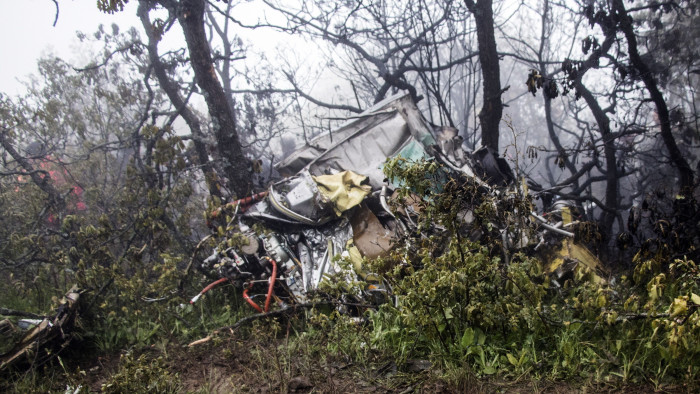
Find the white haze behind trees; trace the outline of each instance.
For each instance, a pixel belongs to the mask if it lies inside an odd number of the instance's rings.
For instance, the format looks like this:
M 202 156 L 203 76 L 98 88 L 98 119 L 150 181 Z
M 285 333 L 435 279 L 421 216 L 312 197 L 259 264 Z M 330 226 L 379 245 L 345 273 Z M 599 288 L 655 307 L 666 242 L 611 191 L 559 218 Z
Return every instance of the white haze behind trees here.
M 143 29 L 136 14 L 137 2 L 128 3 L 124 10 L 111 15 L 101 12 L 92 4 L 73 0 L 59 2 L 59 12 L 56 20 L 56 9 L 50 0 L 0 0 L 0 34 L 3 38 L 0 42 L 0 50 L 3 60 L 0 64 L 0 93 L 10 96 L 20 96 L 26 92 L 26 86 L 37 73 L 37 61 L 44 57 L 59 57 L 75 67 L 81 67 L 93 62 L 100 62 L 103 49 L 98 41 L 78 40 L 78 33 L 90 37 L 103 25 L 106 31 L 111 31 L 111 25 L 115 23 L 122 32 L 135 27 L 143 38 Z M 317 97 L 329 97 L 350 89 L 346 82 L 323 69 L 323 49 L 301 36 L 294 37 L 288 34 L 264 28 L 253 30 L 237 28 L 235 33 L 241 36 L 247 51 L 247 59 L 237 62 L 234 66 L 255 75 L 255 68 L 273 63 L 275 67 L 294 70 L 302 86 Z M 255 21 L 264 18 L 258 3 L 244 3 L 236 6 L 236 13 L 241 20 Z M 165 37 L 162 46 L 165 50 L 185 47 L 181 31 L 177 25 Z M 302 111 L 307 116 L 329 116 L 325 109 L 311 115 L 317 108 L 304 101 Z M 287 146 L 287 152 L 304 139 L 294 137 L 301 132 L 296 127 L 292 127 Z M 193 101 L 199 111 L 206 114 L 206 107 L 201 97 L 194 97 Z M 32 23 L 27 23 L 27 19 L 21 16 L 32 15 Z M 243 90 L 251 86 L 238 86 Z M 278 140 L 274 147 L 280 148 Z M 280 159 L 281 151 L 275 156 Z
M 99 24 L 110 25 L 115 22 L 123 31 L 132 26 L 138 26 L 138 20 L 132 11 L 113 15 L 102 14 L 92 3 L 83 1 L 60 1 L 60 11 L 54 27 L 53 24 L 56 17 L 56 9 L 50 0 L 0 0 L 0 54 L 3 60 L 0 64 L 0 92 L 9 95 L 17 95 L 26 91 L 23 84 L 29 74 L 37 73 L 36 63 L 39 58 L 45 56 L 57 56 L 72 63 L 87 62 L 98 54 L 84 51 L 78 43 L 75 31 L 81 31 L 89 35 L 97 30 Z
M 60 7 L 55 26 L 56 10 L 50 1 L 44 0 L 11 1 L 2 0 L 0 4 L 0 33 L 4 38 L 0 43 L 0 52 L 5 60 L 0 63 L 0 92 L 10 96 L 21 95 L 30 76 L 36 73 L 36 62 L 41 57 L 58 57 L 77 67 L 99 60 L 102 48 L 77 39 L 78 31 L 90 37 L 102 23 L 108 31 L 110 25 L 116 24 L 122 32 L 135 26 L 140 32 L 142 28 L 135 14 L 136 2 L 127 5 L 124 11 L 109 15 L 101 12 L 91 5 L 75 1 L 64 1 L 59 3 Z M 319 40 L 311 40 L 302 36 L 293 36 L 268 28 L 263 27 L 253 30 L 236 28 L 234 33 L 241 36 L 248 51 L 246 60 L 236 63 L 234 67 L 251 70 L 263 64 L 279 70 L 286 69 L 298 76 L 301 87 L 314 96 L 331 103 L 350 103 L 356 105 L 351 86 L 336 67 L 342 67 L 348 56 L 344 50 Z M 281 25 L 284 21 L 271 12 L 265 12 L 261 3 L 252 2 L 236 5 L 236 18 L 251 25 L 267 20 Z M 516 97 L 522 97 L 522 74 L 513 72 L 512 68 L 504 67 L 504 86 L 511 85 L 510 93 L 514 92 Z M 177 25 L 172 33 L 166 35 L 166 47 L 177 48 L 185 46 Z M 343 115 L 321 110 L 312 115 L 319 118 Z M 275 75 L 279 80 L 269 80 L 272 87 L 287 88 L 279 75 Z M 302 100 L 306 115 L 318 108 Z M 19 18 L 18 15 L 32 15 L 32 23 L 27 23 L 27 18 Z M 510 17 L 514 10 L 504 7 Z M 332 64 L 335 68 L 326 67 Z M 247 86 L 239 86 L 242 90 Z
M 585 60 L 588 55 L 582 49 L 581 40 L 590 35 L 602 43 L 603 35 L 598 25 L 591 27 L 581 11 L 588 1 L 506 0 L 494 3 L 495 34 L 500 58 L 501 85 L 505 90 L 502 98 L 505 105 L 500 132 L 500 150 L 520 172 L 545 187 L 554 185 L 570 177 L 602 149 L 602 140 L 591 112 L 584 99 L 574 100 L 574 91 L 551 100 L 551 117 L 559 143 L 567 153 L 564 157 L 559 153 L 547 129 L 543 91 L 533 97 L 524 83 L 531 69 L 562 79 L 561 64 L 564 59 Z M 286 17 L 259 0 L 235 3 L 230 14 L 247 29 L 231 21 L 227 38 L 237 50 L 243 48 L 240 59 L 230 63 L 230 88 L 233 92 L 270 90 L 281 91 L 271 106 L 274 112 L 267 121 L 254 119 L 252 129 L 263 134 L 248 137 L 264 161 L 277 160 L 310 137 L 328 131 L 351 112 L 319 106 L 291 91 L 296 89 L 324 103 L 365 108 L 372 104 L 373 92 L 382 82 L 376 68 L 349 46 L 323 39 L 323 34 L 302 25 L 288 33 L 269 25 L 290 28 Z M 22 80 L 36 69 L 36 58 L 49 54 L 60 57 L 77 67 L 103 60 L 102 48 L 86 42 L 79 44 L 74 31 L 79 30 L 89 37 L 102 23 L 107 31 L 114 22 L 122 32 L 134 25 L 144 39 L 143 28 L 136 15 L 137 1 L 128 2 L 124 11 L 109 15 L 100 13 L 91 2 L 59 1 L 60 11 L 56 27 L 52 26 L 56 10 L 49 0 L 15 1 L 2 0 L 0 4 L 3 61 L 0 65 L 0 92 L 10 95 L 22 94 Z M 600 61 L 600 68 L 590 70 L 582 80 L 606 110 L 614 132 L 626 129 L 627 125 L 644 128 L 647 132 L 629 135 L 616 143 L 617 165 L 628 175 L 619 179 L 619 200 L 613 204 L 622 211 L 651 190 L 653 183 L 672 189 L 675 174 L 671 166 L 653 176 L 645 167 L 649 158 L 663 149 L 658 142 L 653 106 L 639 103 L 647 95 L 639 82 L 626 86 L 613 78 L 613 57 L 627 50 L 625 44 Z M 445 125 L 446 119 L 437 99 L 444 99 L 452 119 L 470 147 L 478 147 L 478 113 L 481 107 L 481 71 L 477 57 L 468 62 L 439 72 L 430 73 L 432 80 L 423 79 L 419 73 L 409 72 L 402 76 L 424 97 L 419 106 L 434 124 Z M 434 58 L 444 62 L 477 50 L 473 16 L 465 14 L 459 43 L 435 46 Z M 670 108 L 682 108 L 688 116 L 696 115 L 698 76 L 689 74 L 687 84 L 679 95 L 664 91 Z M 179 25 L 175 24 L 165 35 L 159 49 L 160 53 L 186 47 Z M 605 181 L 592 182 L 585 192 L 604 202 Z M 359 40 L 357 45 L 370 51 L 381 51 L 382 43 Z M 386 11 L 396 17 L 411 11 L 389 2 Z M 201 114 L 207 113 L 203 98 L 194 95 L 192 102 Z M 697 142 L 691 142 L 688 153 L 693 169 L 697 158 Z M 211 26 L 213 51 L 222 50 L 222 41 Z M 292 10 L 299 8 L 300 0 L 275 3 Z M 600 178 L 601 173 L 593 168 L 582 180 Z M 217 23 L 223 25 L 227 19 L 209 8 Z M 328 29 L 340 29 L 344 20 L 331 20 Z M 639 36 L 651 32 L 648 26 L 637 26 Z M 349 22 L 366 24 L 371 31 L 372 20 Z M 222 2 L 211 2 L 221 10 L 228 6 Z M 244 100 L 240 93 L 235 96 L 239 106 Z M 464 12 L 462 1 L 453 5 Z M 542 19 L 546 3 L 548 19 Z M 633 14 L 638 19 L 646 11 Z M 192 74 L 184 66 L 181 72 Z

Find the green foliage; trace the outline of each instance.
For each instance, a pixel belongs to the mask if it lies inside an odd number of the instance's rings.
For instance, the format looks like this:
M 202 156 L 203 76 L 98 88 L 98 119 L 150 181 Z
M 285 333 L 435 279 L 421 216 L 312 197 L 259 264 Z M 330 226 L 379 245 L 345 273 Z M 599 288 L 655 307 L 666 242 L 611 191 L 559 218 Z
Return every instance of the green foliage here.
M 382 353 L 371 344 L 371 331 L 364 326 L 357 324 L 356 320 L 337 311 L 320 310 L 314 309 L 303 315 L 296 316 L 278 321 L 266 321 L 255 324 L 244 334 L 237 332 L 236 339 L 244 335 L 244 342 L 249 348 L 250 355 L 245 358 L 244 365 L 255 373 L 255 380 L 269 383 L 268 388 L 285 392 L 289 389 L 288 384 L 293 377 L 304 376 L 315 382 L 332 382 L 343 369 L 351 366 L 365 377 L 365 371 L 375 370 L 387 362 Z
M 3 161 L 0 182 L 0 239 L 0 306 L 41 314 L 51 314 L 59 298 L 75 283 L 86 292 L 86 304 L 81 316 L 84 337 L 101 351 L 110 352 L 132 345 L 150 345 L 190 339 L 217 327 L 210 325 L 236 318 L 226 304 L 236 304 L 226 295 L 216 295 L 219 304 L 203 300 L 208 310 L 180 306 L 203 287 L 201 279 L 191 273 L 186 278 L 184 269 L 193 257 L 193 248 L 203 232 L 203 223 L 198 220 L 205 197 L 197 194 L 197 168 L 187 163 L 187 148 L 171 127 L 140 123 L 143 108 L 157 109 L 165 105 L 159 93 L 150 94 L 132 68 L 140 62 L 139 53 L 133 51 L 133 63 L 115 62 L 79 73 L 59 59 L 44 59 L 39 63 L 40 78 L 28 88 L 27 96 L 13 100 L 3 97 L 0 103 L 0 121 L 11 130 L 12 142 L 31 164 L 51 174 L 50 182 L 67 200 L 67 208 L 61 212 L 48 206 L 46 195 L 26 174 L 26 170 L 10 159 Z M 132 38 L 118 33 L 106 34 L 101 27 L 100 34 L 106 45 L 121 46 Z
M 163 357 L 150 358 L 143 354 L 137 358 L 133 353 L 129 352 L 121 357 L 119 371 L 110 377 L 107 382 L 102 385 L 102 392 L 109 393 L 174 393 L 179 392 L 179 375 L 171 373 Z
M 32 392 L 36 393 L 41 392 L 46 393 L 50 392 L 53 388 L 54 380 L 58 378 L 55 370 L 45 371 L 30 370 L 26 373 L 17 373 L 13 376 L 7 377 L 6 381 L 0 381 L 0 389 L 1 389 L 8 393 L 15 393 L 19 394 Z
M 657 386 L 673 382 L 697 382 L 700 353 L 699 274 L 696 264 L 688 260 L 664 261 L 652 260 L 639 263 L 631 279 L 625 276 L 603 285 L 594 284 L 582 274 L 559 289 L 551 288 L 538 260 L 525 253 L 508 250 L 494 229 L 508 229 L 508 233 L 531 232 L 517 212 L 527 213 L 529 201 L 515 194 L 500 195 L 497 201 L 477 187 L 456 179 L 445 180 L 444 171 L 434 162 L 411 162 L 398 158 L 389 162 L 386 171 L 390 178 L 400 178 L 405 186 L 402 192 L 405 197 L 413 193 L 424 196 L 418 225 L 421 232 L 418 236 L 406 239 L 390 258 L 374 263 L 390 284 L 397 299 L 396 306 L 385 305 L 372 315 L 372 345 L 390 354 L 402 363 L 414 358 L 427 358 L 444 367 L 448 376 L 458 376 L 466 370 L 477 375 L 497 374 L 514 378 L 526 374 L 536 378 L 562 379 L 583 378 L 601 382 L 633 382 L 652 381 Z M 462 219 L 466 213 L 471 211 L 475 219 L 468 225 Z M 476 229 L 480 235 L 477 242 L 468 238 Z
M 654 254 L 638 254 L 634 272 L 606 285 L 595 285 L 578 276 L 560 288 L 553 289 L 533 251 L 511 247 L 535 233 L 525 216 L 531 209 L 531 201 L 517 192 L 505 191 L 492 195 L 487 188 L 468 179 L 455 178 L 436 161 L 411 162 L 399 157 L 386 164 L 386 175 L 401 186 L 398 199 L 406 202 L 419 195 L 420 215 L 416 232 L 401 239 L 388 257 L 369 263 L 393 292 L 396 300 L 365 316 L 371 324 L 363 325 L 337 311 L 311 314 L 307 322 L 256 326 L 250 332 L 266 345 L 252 351 L 255 366 L 284 385 L 304 363 L 313 366 L 339 360 L 369 366 L 390 358 L 403 368 L 413 359 L 428 359 L 451 380 L 465 375 L 562 379 L 585 378 L 603 382 L 652 382 L 659 387 L 669 382 L 685 381 L 697 385 L 700 354 L 700 272 L 694 260 L 670 260 L 666 248 Z M 203 286 L 201 279 L 184 270 L 196 253 L 193 243 L 201 238 L 201 202 L 188 147 L 169 125 L 140 124 L 143 109 L 152 104 L 154 114 L 162 104 L 162 97 L 149 95 L 139 79 L 130 80 L 115 64 L 78 73 L 59 59 L 46 59 L 39 64 L 43 83 L 32 85 L 28 96 L 16 101 L 1 99 L 0 116 L 8 134 L 21 149 L 36 139 L 52 149 L 30 159 L 36 164 L 46 161 L 64 176 L 51 181 L 73 208 L 60 212 L 49 209 L 45 193 L 24 174 L 0 177 L 0 305 L 37 313 L 49 312 L 73 282 L 90 292 L 82 318 L 85 337 L 102 352 L 112 352 L 131 346 L 166 346 L 198 338 L 238 320 L 248 309 L 241 308 L 240 296 L 228 288 L 210 293 L 193 307 L 186 301 Z M 120 370 L 104 387 L 106 391 L 174 391 L 178 386 L 168 384 L 166 362 L 126 354 Z M 358 293 L 366 286 L 340 275 L 324 284 L 326 294 L 340 297 Z M 99 1 L 101 9 L 111 12 L 121 9 L 126 1 Z M 43 389 L 32 374 L 16 385 Z M 220 236 L 230 231 L 231 218 L 221 214 Z M 70 192 L 79 178 L 83 194 L 80 201 Z M 244 240 L 229 237 L 219 247 L 232 247 Z M 117 32 L 110 36 L 101 30 L 98 37 L 117 42 Z M 4 165 L 2 170 L 10 174 L 22 168 Z M 207 201 L 212 212 L 222 201 Z M 87 209 L 76 209 L 81 201 Z

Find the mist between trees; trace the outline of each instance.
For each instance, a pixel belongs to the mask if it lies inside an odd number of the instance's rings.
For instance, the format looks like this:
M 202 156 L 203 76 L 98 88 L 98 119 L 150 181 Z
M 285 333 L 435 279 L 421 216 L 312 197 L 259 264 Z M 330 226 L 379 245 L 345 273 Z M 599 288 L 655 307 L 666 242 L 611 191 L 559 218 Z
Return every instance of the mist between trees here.
M 558 200 L 572 200 L 583 220 L 596 224 L 596 249 L 610 265 L 626 265 L 649 237 L 638 230 L 641 215 L 650 212 L 673 223 L 686 223 L 698 214 L 683 209 L 698 197 L 700 123 L 697 93 L 700 86 L 700 5 L 694 1 L 558 1 L 552 0 L 494 1 L 488 0 L 310 1 L 100 0 L 97 7 L 106 12 L 134 12 L 143 26 L 126 32 L 114 25 L 78 35 L 88 48 L 100 47 L 89 64 L 71 64 L 59 58 L 41 58 L 38 73 L 28 84 L 24 95 L 0 98 L 0 205 L 3 211 L 0 228 L 0 271 L 15 287 L 32 287 L 32 279 L 45 275 L 61 288 L 60 275 L 43 266 L 59 260 L 65 269 L 77 272 L 86 266 L 131 273 L 140 270 L 133 263 L 168 262 L 181 267 L 207 232 L 201 211 L 260 191 L 279 176 L 271 166 L 302 145 L 393 93 L 408 92 L 432 124 L 457 128 L 467 149 L 489 146 L 509 161 L 519 179 L 528 184 L 541 210 Z M 697 235 L 697 220 L 685 230 Z M 54 295 L 38 287 L 39 298 Z
M 697 184 L 699 131 L 697 89 L 700 82 L 698 8 L 694 2 L 552 1 L 343 2 L 315 1 L 283 2 L 165 1 L 100 1 L 97 6 L 105 12 L 135 12 L 143 25 L 141 30 L 121 31 L 117 25 L 78 35 L 91 48 L 102 45 L 91 64 L 70 64 L 58 58 L 43 59 L 24 96 L 2 98 L 2 183 L 8 205 L 20 194 L 35 199 L 31 212 L 23 203 L 21 220 L 42 228 L 49 218 L 57 223 L 80 202 L 82 212 L 112 213 L 114 198 L 132 173 L 140 179 L 138 189 L 171 199 L 177 186 L 192 190 L 186 198 L 199 208 L 208 197 L 223 200 L 244 196 L 262 188 L 277 175 L 270 166 L 320 133 L 327 133 L 344 119 L 395 92 L 406 90 L 435 125 L 456 127 L 470 150 L 485 144 L 506 157 L 546 205 L 557 199 L 574 200 L 587 220 L 599 222 L 605 246 L 628 226 L 628 212 L 634 205 L 671 203 L 676 194 L 691 196 Z
M 433 124 L 456 127 L 470 150 L 486 144 L 506 156 L 537 191 L 546 190 L 544 201 L 561 198 L 573 200 L 582 207 L 588 220 L 599 221 L 607 241 L 626 226 L 623 213 L 652 193 L 692 193 L 698 161 L 697 87 L 699 75 L 697 5 L 692 2 L 586 2 L 566 1 L 498 2 L 468 1 L 350 2 L 304 1 L 296 2 L 110 1 L 97 2 L 104 12 L 136 12 L 144 28 L 123 33 L 117 25 L 81 35 L 81 40 L 104 45 L 89 65 L 68 64 L 60 59 L 41 59 L 40 70 L 24 97 L 4 98 L 3 143 L 5 181 L 24 187 L 31 177 L 60 215 L 65 197 L 45 175 L 32 177 L 42 159 L 71 173 L 98 154 L 121 162 L 120 171 L 130 162 L 146 173 L 146 187 L 159 189 L 175 180 L 167 162 L 153 160 L 158 147 L 175 149 L 169 159 L 189 172 L 187 177 L 201 197 L 227 198 L 249 194 L 276 176 L 271 165 L 314 136 L 329 131 L 343 119 L 395 92 L 408 91 Z M 115 169 L 104 168 L 101 183 L 115 184 L 103 178 Z M 93 182 L 93 177 L 78 177 L 80 183 Z M 280 40 L 274 48 L 268 40 Z

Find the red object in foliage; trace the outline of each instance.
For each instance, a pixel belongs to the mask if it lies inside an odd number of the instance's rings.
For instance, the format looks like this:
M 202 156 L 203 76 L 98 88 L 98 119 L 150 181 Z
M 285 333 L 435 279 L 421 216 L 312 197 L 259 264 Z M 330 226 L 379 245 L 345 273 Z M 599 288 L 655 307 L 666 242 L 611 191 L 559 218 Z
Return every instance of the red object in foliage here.
M 69 173 L 64 167 L 52 160 L 51 156 L 47 155 L 43 159 L 39 160 L 38 167 L 46 173 L 38 173 L 40 177 L 44 178 L 47 174 L 55 187 L 60 190 L 70 186 L 71 182 L 67 181 L 72 178 Z M 78 185 L 73 185 L 66 199 L 66 206 L 68 213 L 73 213 L 86 210 L 87 207 L 83 200 L 83 188 Z M 55 223 L 56 219 L 54 215 L 50 214 L 47 220 L 51 223 Z M 21 183 L 26 182 L 25 176 L 21 175 L 16 179 Z M 14 190 L 19 193 L 19 187 Z

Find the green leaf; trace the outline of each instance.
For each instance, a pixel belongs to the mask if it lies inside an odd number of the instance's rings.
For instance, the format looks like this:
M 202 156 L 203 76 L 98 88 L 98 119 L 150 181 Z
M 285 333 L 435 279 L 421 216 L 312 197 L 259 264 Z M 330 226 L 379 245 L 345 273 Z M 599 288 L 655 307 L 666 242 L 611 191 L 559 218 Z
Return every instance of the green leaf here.
M 461 344 L 462 348 L 467 348 L 473 344 L 474 338 L 474 331 L 471 327 L 467 327 L 464 332 L 461 340 Z
M 700 305 L 700 296 L 696 294 L 692 293 L 691 294 L 691 301 L 696 304 L 699 305 Z
M 511 353 L 507 353 L 506 356 L 509 362 L 514 366 L 518 366 L 518 361 L 515 356 L 514 357 Z
M 452 309 L 451 307 L 446 307 L 444 310 L 445 316 L 448 320 L 453 318 Z
M 484 345 L 486 336 L 485 336 L 484 332 L 477 328 L 476 330 L 475 328 L 476 340 L 476 344 L 480 345 Z

